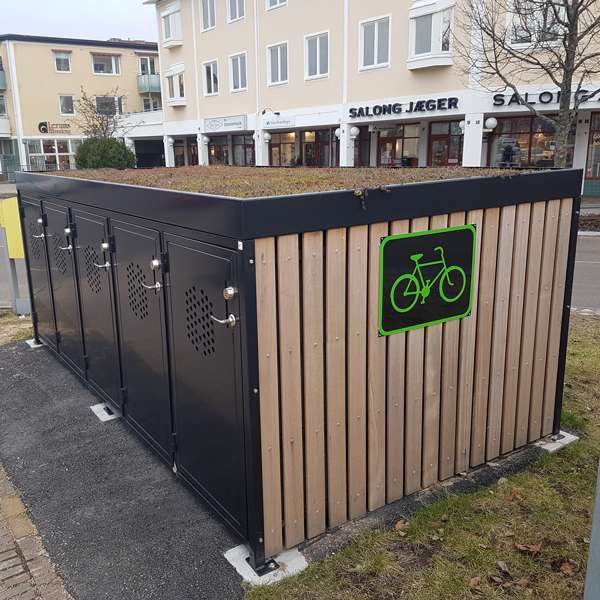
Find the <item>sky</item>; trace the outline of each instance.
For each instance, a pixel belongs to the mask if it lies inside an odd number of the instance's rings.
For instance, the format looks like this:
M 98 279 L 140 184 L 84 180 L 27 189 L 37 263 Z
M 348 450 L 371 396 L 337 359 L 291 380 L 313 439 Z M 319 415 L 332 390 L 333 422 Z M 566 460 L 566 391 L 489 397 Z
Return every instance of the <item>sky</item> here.
M 143 39 L 149 41 L 157 41 L 157 30 L 155 18 L 155 6 L 145 5 L 139 0 L 0 0 L 0 34 L 8 33 L 63 37 L 86 38 L 103 40 L 115 37 L 126 39 Z

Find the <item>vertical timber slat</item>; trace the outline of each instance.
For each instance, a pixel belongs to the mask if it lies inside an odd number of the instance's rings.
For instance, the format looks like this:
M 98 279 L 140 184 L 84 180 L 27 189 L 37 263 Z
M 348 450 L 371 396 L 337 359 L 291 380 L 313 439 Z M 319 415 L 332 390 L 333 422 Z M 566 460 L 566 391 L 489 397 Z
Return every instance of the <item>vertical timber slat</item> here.
M 566 282 L 566 275 L 573 204 L 573 199 L 565 199 L 561 201 L 557 246 L 552 296 L 549 337 L 548 341 L 542 429 L 542 437 L 552 433 L 556 395 L 556 385 L 558 374 L 558 364 L 562 317 Z
M 499 456 L 500 452 L 506 354 L 506 348 L 510 299 L 511 295 L 511 283 L 516 206 L 502 207 L 501 213 L 496 274 L 495 299 L 493 323 L 491 365 L 488 406 L 486 460 L 491 460 Z
M 515 435 L 515 447 L 520 447 L 526 444 L 528 440 L 528 432 L 533 366 L 536 320 L 542 256 L 542 250 L 546 205 L 545 201 L 533 204 L 531 213 L 530 224 L 525 291 L 525 301 L 523 319 L 517 405 L 517 411 Z
M 367 304 L 368 266 L 368 226 L 350 227 L 348 237 L 348 284 L 347 288 L 348 302 L 347 341 L 348 362 L 347 368 L 348 424 L 348 495 L 349 517 L 353 519 L 365 514 L 367 509 L 366 487 L 367 483 L 367 425 L 366 421 L 367 377 Z
M 407 332 L 406 388 L 405 409 L 405 494 L 413 493 L 421 488 L 422 462 L 423 394 L 424 368 L 424 343 L 425 339 L 423 328 Z M 429 220 L 428 216 L 411 220 L 411 232 L 428 230 Z
M 282 525 L 281 472 L 278 363 L 277 314 L 276 258 L 275 243 L 274 238 L 257 239 L 255 243 L 256 266 L 257 320 L 260 393 L 261 432 L 265 552 L 266 556 L 271 556 L 283 550 Z
M 531 205 L 526 203 L 517 206 L 512 270 L 511 275 L 509 317 L 506 347 L 506 355 L 504 379 L 504 392 L 501 443 L 501 453 L 507 453 L 514 449 L 516 413 L 516 404 L 518 392 L 519 364 L 522 330 L 527 262 L 527 254 Z
M 558 221 L 560 210 L 560 200 L 548 201 L 545 222 L 541 273 L 538 300 L 532 384 L 529 429 L 529 442 L 535 441 L 541 436 L 544 393 L 544 382 L 546 374 L 546 354 L 548 347 L 548 341 L 550 322 L 550 315 L 555 258 L 557 241 Z
M 456 473 L 463 473 L 469 468 L 472 415 L 472 410 L 474 386 L 475 353 L 479 299 L 479 287 L 482 240 L 483 234 L 483 210 L 469 211 L 466 219 L 466 223 L 475 225 L 477 232 L 477 243 L 474 280 L 474 294 L 472 314 L 461 321 L 460 332 L 459 367 L 458 398 L 456 434 L 455 469 Z
M 484 218 L 479 287 L 479 299 L 476 343 L 474 391 L 471 440 L 471 466 L 477 466 L 485 462 L 487 409 L 489 386 L 491 349 L 497 252 L 500 208 L 490 208 L 485 211 Z
M 323 320 L 324 316 L 323 297 L 323 232 L 313 232 L 303 234 L 302 239 L 303 307 L 303 334 L 304 338 L 303 351 L 304 430 L 306 477 L 306 520 L 307 536 L 311 538 L 323 532 L 326 528 L 325 499 L 324 380 Z
M 442 364 L 442 377 L 440 419 L 440 426 L 439 480 L 446 479 L 454 475 L 455 459 L 457 411 L 457 398 L 459 358 L 460 321 L 455 320 L 444 324 L 442 345 L 443 349 Z M 465 212 L 458 212 L 450 214 L 448 226 L 453 227 L 465 224 Z
M 406 337 L 406 333 L 400 333 L 388 337 L 387 412 L 387 502 L 392 502 L 402 497 L 404 492 L 404 437 L 405 383 Z M 409 232 L 410 220 L 392 221 L 390 234 L 395 235 Z
M 280 374 L 280 391 L 283 459 L 285 544 L 288 548 L 296 545 L 305 539 L 304 524 L 304 463 L 303 458 L 301 348 L 300 309 L 299 236 L 294 234 L 278 237 L 277 253 L 278 271 L 278 307 Z
M 380 240 L 388 235 L 389 227 L 387 222 L 369 226 L 368 324 L 368 368 L 367 372 L 368 470 L 368 509 L 373 510 L 384 505 L 386 500 L 386 369 L 386 338 L 378 334 L 379 305 L 380 253 Z
M 327 463 L 328 527 L 336 527 L 347 520 L 347 470 L 346 455 L 347 451 L 346 432 L 346 229 L 341 229 L 327 230 L 326 239 L 326 388 L 327 442 Z
M 425 328 L 425 350 L 423 432 L 422 483 L 422 487 L 428 487 L 438 481 L 440 429 L 440 407 L 442 364 L 442 347 L 443 325 L 437 324 Z M 434 230 L 447 227 L 448 219 L 447 215 L 436 215 L 430 219 L 430 229 Z M 433 260 L 434 256 L 428 259 Z

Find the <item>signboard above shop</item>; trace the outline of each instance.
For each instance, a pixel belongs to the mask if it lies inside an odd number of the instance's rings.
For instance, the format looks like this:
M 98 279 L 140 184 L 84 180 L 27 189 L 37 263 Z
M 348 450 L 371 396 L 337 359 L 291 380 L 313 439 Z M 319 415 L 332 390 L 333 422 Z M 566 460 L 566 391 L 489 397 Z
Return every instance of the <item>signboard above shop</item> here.
M 459 98 L 455 97 L 445 97 L 443 98 L 418 100 L 414 101 L 367 105 L 349 108 L 349 117 L 353 119 L 377 117 L 416 113 L 427 113 L 444 112 L 450 110 L 454 110 L 459 108 Z
M 237 116 L 231 116 L 215 118 L 209 118 L 204 120 L 204 132 L 208 134 L 212 133 L 236 131 L 243 131 L 247 130 L 247 115 L 239 115 Z

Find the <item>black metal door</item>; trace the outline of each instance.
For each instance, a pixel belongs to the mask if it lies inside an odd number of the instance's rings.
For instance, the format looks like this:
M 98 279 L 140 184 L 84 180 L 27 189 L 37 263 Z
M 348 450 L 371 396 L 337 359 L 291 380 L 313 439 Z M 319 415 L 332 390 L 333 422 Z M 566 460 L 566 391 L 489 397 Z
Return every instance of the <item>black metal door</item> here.
M 239 304 L 235 287 L 235 252 L 188 239 L 167 235 L 165 239 L 169 262 L 169 290 L 172 342 L 174 413 L 177 446 L 176 461 L 178 472 L 243 535 L 247 535 L 240 345 L 239 326 L 216 322 L 212 317 L 225 321 L 232 315 L 237 318 L 239 314 Z
M 76 236 L 74 243 L 76 255 L 83 327 L 85 343 L 87 370 L 87 379 L 90 385 L 106 399 L 119 408 L 121 403 L 120 394 L 120 372 L 111 273 L 111 260 L 107 230 L 106 219 L 98 216 L 74 210 L 72 215 Z
M 56 328 L 47 257 L 44 222 L 40 202 L 22 198 L 21 203 L 23 211 L 23 236 L 26 243 L 32 289 L 34 309 L 36 314 L 38 335 L 48 345 L 56 349 Z
M 58 352 L 82 375 L 85 368 L 83 347 L 75 271 L 73 239 L 68 212 L 65 208 L 45 203 L 44 208 L 46 219 L 46 238 L 56 319 Z
M 172 458 L 172 432 L 168 369 L 167 338 L 165 322 L 163 279 L 160 264 L 160 239 L 157 231 L 113 220 L 111 224 L 111 231 L 114 236 L 118 308 L 120 328 L 123 384 L 126 391 L 125 417 L 134 428 L 147 439 L 169 463 Z M 152 260 L 157 261 L 152 269 Z

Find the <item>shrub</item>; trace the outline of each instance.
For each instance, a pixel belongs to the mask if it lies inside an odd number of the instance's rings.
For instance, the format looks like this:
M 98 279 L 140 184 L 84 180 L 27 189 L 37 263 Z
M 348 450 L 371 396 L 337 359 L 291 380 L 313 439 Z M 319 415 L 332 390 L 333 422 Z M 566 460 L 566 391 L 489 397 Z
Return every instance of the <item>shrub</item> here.
M 133 153 L 123 142 L 113 138 L 99 139 L 89 138 L 91 139 L 84 140 L 77 150 L 75 158 L 78 169 L 103 168 L 112 168 L 119 169 L 134 168 L 136 165 L 136 159 Z

